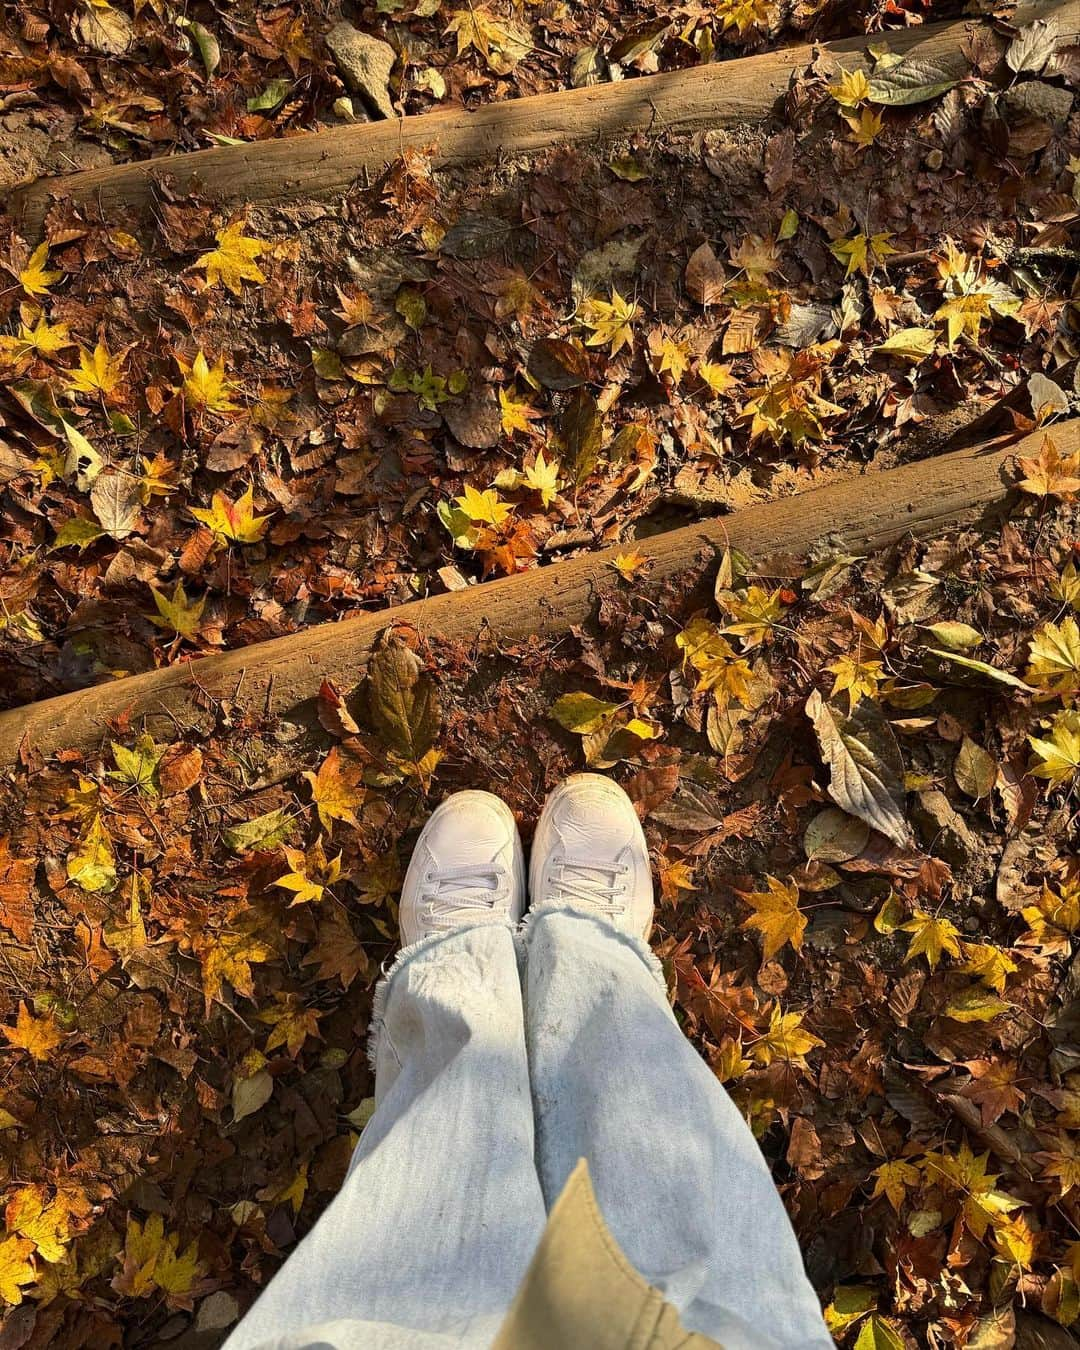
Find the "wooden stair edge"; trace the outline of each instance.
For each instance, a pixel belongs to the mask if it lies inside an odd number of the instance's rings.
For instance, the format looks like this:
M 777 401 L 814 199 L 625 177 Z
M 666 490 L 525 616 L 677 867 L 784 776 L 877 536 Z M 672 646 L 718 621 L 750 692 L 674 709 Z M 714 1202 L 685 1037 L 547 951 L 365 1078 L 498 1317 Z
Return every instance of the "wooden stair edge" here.
M 934 57 L 957 49 L 966 31 L 988 20 L 960 19 L 879 34 L 811 44 L 613 83 L 541 94 L 490 104 L 472 112 L 452 109 L 384 121 L 333 128 L 244 145 L 217 147 L 41 179 L 13 191 L 8 205 L 22 234 L 37 239 L 52 197 L 65 197 L 78 204 L 98 206 L 106 216 L 114 208 L 137 214 L 151 205 L 162 182 L 181 194 L 197 191 L 215 202 L 279 200 L 322 195 L 347 188 L 361 172 L 379 173 L 407 147 L 435 146 L 434 163 L 441 165 L 535 153 L 557 145 L 625 135 L 657 126 L 676 132 L 764 118 L 787 89 L 792 73 L 810 64 L 819 51 L 844 59 L 849 69 L 868 69 L 868 45 L 885 41 L 893 52 Z M 1032 0 L 1018 9 L 1019 21 L 1055 16 L 1062 38 L 1080 38 L 1080 0 Z
M 257 644 L 68 693 L 0 713 L 0 770 L 16 764 L 22 744 L 46 756 L 60 749 L 92 749 L 106 734 L 107 724 L 128 712 L 132 725 L 144 726 L 158 739 L 172 739 L 190 729 L 206 732 L 213 723 L 212 700 L 229 701 L 237 710 L 297 720 L 326 677 L 345 690 L 356 686 L 379 633 L 392 624 L 409 624 L 422 635 L 469 642 L 485 629 L 498 638 L 550 637 L 588 620 L 603 588 L 620 584 L 611 565 L 625 543 L 469 588 L 314 627 Z M 805 554 L 824 538 L 853 553 L 868 552 L 908 535 L 923 539 L 982 517 L 989 507 L 1004 504 L 1014 479 L 1009 464 L 1017 454 L 1037 455 L 1044 433 L 1039 431 L 1012 445 L 979 445 L 899 467 L 855 476 L 799 494 L 634 541 L 634 547 L 651 559 L 650 580 L 663 581 L 676 576 L 705 552 L 735 546 L 759 564 Z M 1053 436 L 1064 455 L 1080 450 L 1079 418 L 1054 425 Z

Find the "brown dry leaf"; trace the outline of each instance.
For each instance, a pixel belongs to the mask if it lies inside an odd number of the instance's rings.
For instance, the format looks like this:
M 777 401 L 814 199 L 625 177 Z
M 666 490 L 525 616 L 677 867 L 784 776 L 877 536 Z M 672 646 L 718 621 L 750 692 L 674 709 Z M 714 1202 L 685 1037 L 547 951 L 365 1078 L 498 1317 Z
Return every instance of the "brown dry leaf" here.
M 0 839 L 0 924 L 14 934 L 18 941 L 25 943 L 29 941 L 34 927 L 34 907 L 31 888 L 36 869 L 36 860 L 14 856 L 11 852 L 9 839 Z
M 686 267 L 684 279 L 687 292 L 695 302 L 705 307 L 717 304 L 722 300 L 727 279 L 725 270 L 709 243 L 705 242 L 692 253 Z

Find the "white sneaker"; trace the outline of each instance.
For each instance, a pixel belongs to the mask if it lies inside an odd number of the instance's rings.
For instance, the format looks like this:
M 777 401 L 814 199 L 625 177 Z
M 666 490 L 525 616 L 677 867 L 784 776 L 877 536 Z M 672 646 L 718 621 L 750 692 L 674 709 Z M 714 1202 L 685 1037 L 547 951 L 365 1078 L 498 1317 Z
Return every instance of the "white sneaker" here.
M 540 817 L 532 847 L 530 870 L 530 895 L 532 907 L 548 903 L 588 906 L 623 931 L 646 940 L 651 930 L 654 904 L 651 870 L 645 837 L 631 800 L 617 784 L 602 775 L 583 773 L 569 777 L 549 794 Z
M 434 933 L 465 926 L 509 920 L 515 924 L 520 920 L 525 904 L 525 873 L 523 848 L 512 812 L 501 799 L 485 791 L 465 790 L 452 795 L 439 805 L 421 831 L 402 887 L 399 914 L 402 945 L 407 946 Z

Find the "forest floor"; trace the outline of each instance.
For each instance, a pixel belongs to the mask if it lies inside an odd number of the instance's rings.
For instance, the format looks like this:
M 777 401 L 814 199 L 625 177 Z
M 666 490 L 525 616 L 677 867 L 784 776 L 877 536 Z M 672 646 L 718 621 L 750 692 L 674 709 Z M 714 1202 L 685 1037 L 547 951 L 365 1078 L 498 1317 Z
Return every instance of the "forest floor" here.
M 760 1137 L 838 1340 L 859 1346 L 965 1345 L 1005 1350 L 1032 1325 L 1045 1340 L 1080 1316 L 1080 462 L 1056 454 L 1052 424 L 1076 405 L 1080 49 L 1003 22 L 969 39 L 967 75 L 904 103 L 822 59 L 800 75 L 770 122 L 444 171 L 415 151 L 339 198 L 224 212 L 211 202 L 160 200 L 152 221 L 55 209 L 34 240 L 0 218 L 0 653 L 1 707 L 242 646 L 367 609 L 403 619 L 350 689 L 324 689 L 321 740 L 215 703 L 210 732 L 153 742 L 129 722 L 112 727 L 92 754 L 31 745 L 6 777 L 0 806 L 0 1150 L 7 1235 L 0 1242 L 3 1346 L 209 1345 L 230 1325 L 331 1198 L 371 1106 L 364 1041 L 379 966 L 394 954 L 396 889 L 418 827 L 448 791 L 486 785 L 512 805 L 527 836 L 546 791 L 583 766 L 610 772 L 641 811 L 657 871 L 656 938 L 677 1015 Z M 25 14 L 1 57 L 11 181 L 63 168 L 275 135 L 345 114 L 318 30 L 288 7 L 231 6 L 227 18 L 145 4 L 134 19 L 118 7 Z M 393 40 L 390 101 L 410 114 L 915 20 L 899 5 L 860 8 L 719 3 L 661 27 L 646 6 L 461 11 L 403 5 L 352 21 Z M 806 560 L 690 559 L 677 582 L 659 586 L 634 539 L 701 515 L 738 508 L 956 445 L 1047 428 L 996 524 L 857 557 L 822 542 Z M 608 544 L 624 544 L 593 621 L 557 639 L 460 645 L 407 622 L 391 608 Z M 856 741 L 881 791 L 867 799 L 838 786 Z

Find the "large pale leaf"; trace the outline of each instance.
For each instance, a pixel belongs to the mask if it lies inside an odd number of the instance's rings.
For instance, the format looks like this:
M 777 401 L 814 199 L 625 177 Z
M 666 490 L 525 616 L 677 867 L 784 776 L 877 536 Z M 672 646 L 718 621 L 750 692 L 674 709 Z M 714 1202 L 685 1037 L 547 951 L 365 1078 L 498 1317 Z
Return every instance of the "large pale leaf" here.
M 845 718 L 829 707 L 816 689 L 807 701 L 806 711 L 814 725 L 823 758 L 830 770 L 829 794 L 842 810 L 862 820 L 901 847 L 910 845 L 910 832 L 900 805 L 903 797 L 903 766 L 893 733 L 875 705 L 864 702 L 859 704 L 851 716 Z
M 919 103 L 937 97 L 957 84 L 967 71 L 967 63 L 961 52 L 957 51 L 934 56 L 913 55 L 883 69 L 879 66 L 870 80 L 870 99 L 875 103 L 897 106 Z

